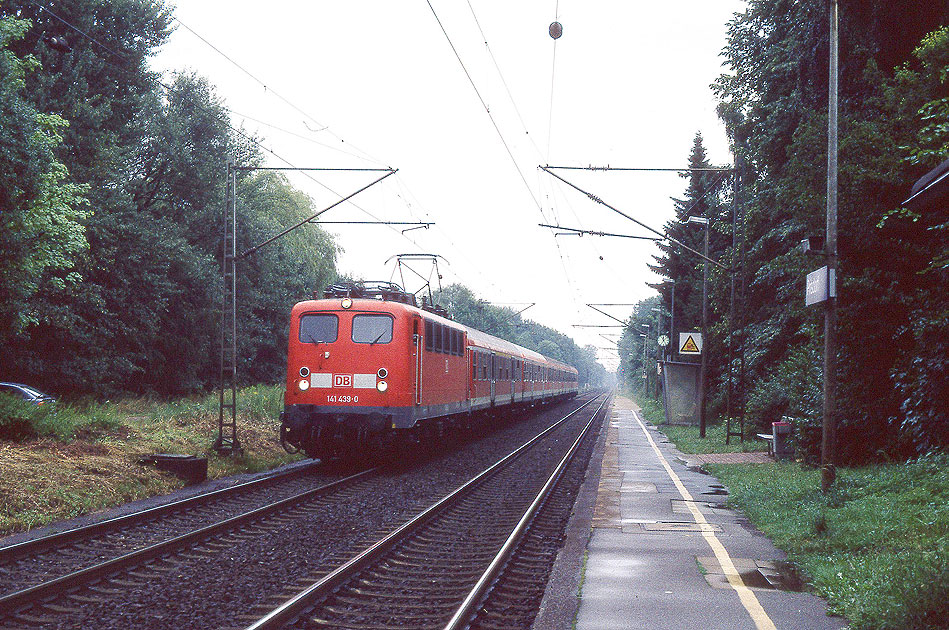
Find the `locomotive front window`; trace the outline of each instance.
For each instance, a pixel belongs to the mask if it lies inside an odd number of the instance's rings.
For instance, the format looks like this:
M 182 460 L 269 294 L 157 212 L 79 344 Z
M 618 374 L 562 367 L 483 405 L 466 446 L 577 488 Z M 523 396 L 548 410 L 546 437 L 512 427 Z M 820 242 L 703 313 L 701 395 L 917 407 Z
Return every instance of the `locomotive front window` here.
M 352 323 L 352 339 L 354 343 L 380 344 L 390 343 L 392 341 L 393 329 L 393 318 L 387 315 L 354 315 Z
M 337 341 L 338 331 L 338 316 L 331 314 L 305 314 L 300 317 L 299 336 L 299 341 L 305 343 L 331 343 Z

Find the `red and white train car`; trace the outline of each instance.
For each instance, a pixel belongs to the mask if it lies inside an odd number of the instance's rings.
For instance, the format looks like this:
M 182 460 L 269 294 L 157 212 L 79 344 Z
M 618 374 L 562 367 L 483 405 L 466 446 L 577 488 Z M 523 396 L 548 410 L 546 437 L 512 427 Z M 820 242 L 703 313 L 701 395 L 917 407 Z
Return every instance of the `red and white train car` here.
M 303 449 L 309 456 L 327 459 L 381 449 L 406 438 L 417 440 L 433 439 L 447 423 L 476 421 L 483 413 L 511 406 L 535 404 L 573 396 L 578 392 L 576 368 L 414 306 L 414 297 L 393 285 L 369 290 L 335 287 L 326 292 L 333 297 L 301 302 L 293 306 L 290 323 L 285 407 L 281 417 L 281 440 L 288 449 Z

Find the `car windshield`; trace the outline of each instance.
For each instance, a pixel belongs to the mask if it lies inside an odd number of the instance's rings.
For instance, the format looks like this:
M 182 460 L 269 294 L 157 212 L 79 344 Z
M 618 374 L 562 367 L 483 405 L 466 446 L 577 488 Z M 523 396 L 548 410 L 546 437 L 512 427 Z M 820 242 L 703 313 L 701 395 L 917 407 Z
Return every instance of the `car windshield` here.
M 338 316 L 331 314 L 305 314 L 300 318 L 299 335 L 299 341 L 306 343 L 331 343 L 337 341 L 338 331 Z
M 393 325 L 393 317 L 386 315 L 356 315 L 353 317 L 352 334 L 352 339 L 355 343 L 384 344 L 392 341 Z

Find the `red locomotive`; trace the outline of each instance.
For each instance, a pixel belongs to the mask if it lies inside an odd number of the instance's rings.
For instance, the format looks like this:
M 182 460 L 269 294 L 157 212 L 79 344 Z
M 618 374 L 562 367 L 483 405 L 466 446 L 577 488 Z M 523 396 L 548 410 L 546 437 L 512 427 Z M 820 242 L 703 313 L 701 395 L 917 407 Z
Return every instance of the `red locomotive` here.
M 302 450 L 312 457 L 324 459 L 364 459 L 406 443 L 432 444 L 453 425 L 468 425 L 501 408 L 540 403 L 575 396 L 578 390 L 577 370 L 569 365 L 455 322 L 430 309 L 418 308 L 415 296 L 388 282 L 349 286 L 335 285 L 324 292 L 324 298 L 301 302 L 293 306 L 290 323 L 285 409 L 281 416 L 281 440 L 288 451 Z

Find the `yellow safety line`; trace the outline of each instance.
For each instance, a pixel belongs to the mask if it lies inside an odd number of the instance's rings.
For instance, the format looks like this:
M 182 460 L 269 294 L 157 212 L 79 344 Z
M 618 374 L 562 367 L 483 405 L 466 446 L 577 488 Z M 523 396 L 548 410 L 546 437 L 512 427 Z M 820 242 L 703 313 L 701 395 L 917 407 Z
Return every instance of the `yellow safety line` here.
M 704 516 L 695 505 L 693 498 L 669 464 L 635 411 L 634 417 L 669 475 L 685 501 L 695 521 L 702 531 L 702 535 L 710 546 L 722 568 L 729 583 L 736 592 L 741 602 L 751 617 L 758 630 L 776 630 L 776 626 L 767 614 L 755 595 L 743 582 L 723 544 L 718 540 Z

